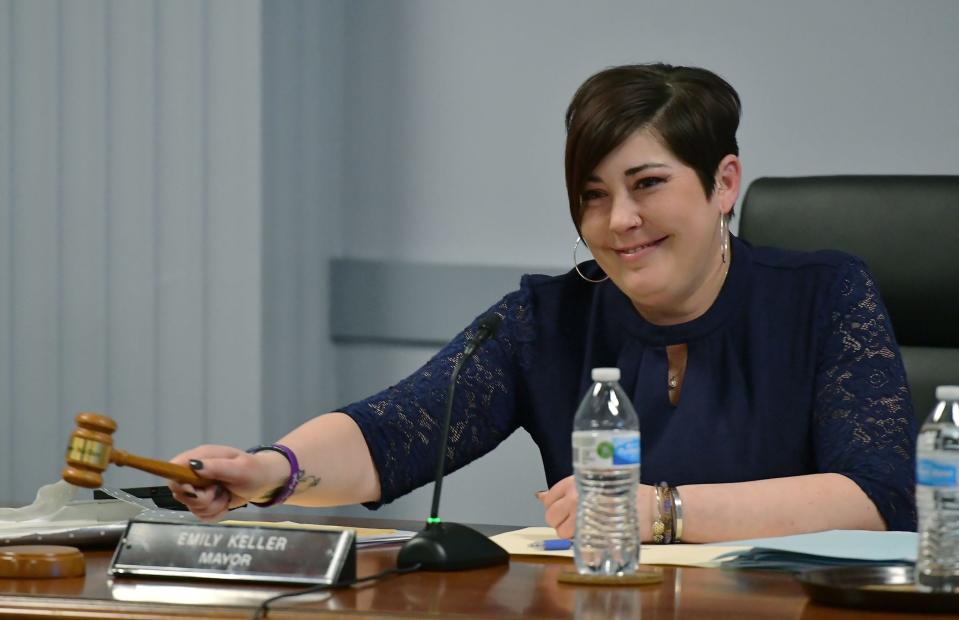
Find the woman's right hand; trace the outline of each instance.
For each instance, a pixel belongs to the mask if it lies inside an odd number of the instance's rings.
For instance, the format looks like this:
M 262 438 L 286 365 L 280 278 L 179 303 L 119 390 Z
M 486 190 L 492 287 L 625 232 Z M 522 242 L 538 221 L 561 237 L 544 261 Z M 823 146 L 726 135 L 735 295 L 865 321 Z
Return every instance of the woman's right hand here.
M 544 506 L 546 523 L 556 531 L 558 538 L 572 538 L 575 534 L 578 495 L 574 476 L 568 476 L 555 484 L 547 491 L 537 493 L 537 497 Z
M 169 481 L 168 485 L 174 497 L 202 520 L 211 521 L 218 520 L 230 509 L 244 505 L 251 499 L 264 499 L 278 487 L 282 487 L 289 476 L 289 463 L 282 455 L 272 451 L 261 451 L 254 455 L 233 447 L 217 445 L 203 445 L 181 453 L 173 458 L 172 462 L 190 467 L 199 477 L 216 481 L 215 485 L 199 488 L 191 484 Z
M 568 476 L 555 484 L 547 491 L 538 492 L 536 496 L 543 504 L 545 511 L 545 521 L 549 526 L 554 528 L 558 537 L 571 539 L 575 536 L 576 518 L 578 503 L 578 493 L 575 481 L 575 476 Z M 655 486 L 640 484 L 637 489 L 636 500 L 637 510 L 640 517 L 640 533 L 642 541 L 650 541 L 652 537 L 652 516 L 656 509 Z

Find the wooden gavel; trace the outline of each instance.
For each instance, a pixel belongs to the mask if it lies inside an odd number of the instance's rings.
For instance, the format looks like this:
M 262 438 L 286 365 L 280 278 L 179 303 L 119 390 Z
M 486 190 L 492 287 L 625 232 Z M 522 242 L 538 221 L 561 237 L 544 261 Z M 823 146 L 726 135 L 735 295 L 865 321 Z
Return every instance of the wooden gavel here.
M 95 488 L 102 486 L 102 473 L 111 462 L 119 466 L 127 466 L 180 482 L 188 483 L 199 487 L 210 486 L 215 481 L 201 478 L 191 469 L 184 466 L 131 454 L 125 451 L 113 448 L 112 434 L 117 428 L 116 422 L 110 418 L 96 413 L 84 412 L 76 416 L 77 427 L 71 435 L 66 455 L 67 466 L 62 473 L 62 477 L 66 482 L 80 487 Z

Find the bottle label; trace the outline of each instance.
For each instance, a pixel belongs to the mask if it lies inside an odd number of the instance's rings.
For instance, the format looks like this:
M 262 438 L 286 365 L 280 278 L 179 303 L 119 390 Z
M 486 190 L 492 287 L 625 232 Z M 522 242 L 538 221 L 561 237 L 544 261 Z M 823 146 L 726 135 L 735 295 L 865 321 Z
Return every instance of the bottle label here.
M 631 468 L 640 466 L 640 433 L 636 431 L 574 431 L 572 435 L 573 459 L 574 468 Z
M 955 457 L 947 459 L 939 458 L 923 458 L 921 457 L 917 459 L 917 483 L 924 486 L 941 487 L 954 487 L 959 486 L 959 457 Z

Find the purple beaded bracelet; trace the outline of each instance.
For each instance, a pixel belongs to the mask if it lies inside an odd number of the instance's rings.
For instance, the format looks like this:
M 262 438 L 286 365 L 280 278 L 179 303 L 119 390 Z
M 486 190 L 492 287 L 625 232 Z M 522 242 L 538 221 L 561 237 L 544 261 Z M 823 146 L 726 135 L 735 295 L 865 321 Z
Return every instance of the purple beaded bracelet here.
M 261 507 L 268 507 L 281 504 L 287 500 L 294 492 L 299 482 L 302 475 L 297 458 L 291 449 L 281 444 L 274 444 L 270 445 L 261 445 L 253 447 L 247 450 L 248 453 L 253 454 L 266 450 L 278 452 L 286 458 L 290 466 L 290 475 L 286 482 L 285 486 L 278 488 L 268 500 L 264 502 L 249 501 L 250 504 Z

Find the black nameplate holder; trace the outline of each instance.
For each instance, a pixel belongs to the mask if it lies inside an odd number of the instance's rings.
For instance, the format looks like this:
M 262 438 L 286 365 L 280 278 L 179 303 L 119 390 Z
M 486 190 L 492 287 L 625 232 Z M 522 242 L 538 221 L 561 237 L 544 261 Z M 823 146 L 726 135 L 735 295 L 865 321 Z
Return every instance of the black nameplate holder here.
M 323 530 L 276 526 L 196 523 L 150 520 L 143 521 L 131 520 L 113 556 L 109 573 L 118 577 L 132 576 L 276 583 L 336 585 L 356 578 L 355 532 L 351 530 Z

